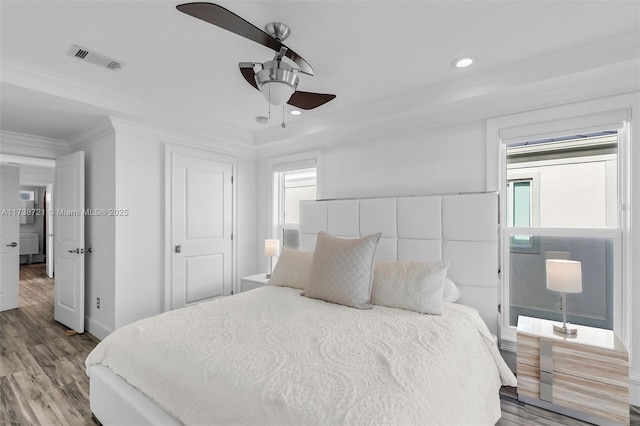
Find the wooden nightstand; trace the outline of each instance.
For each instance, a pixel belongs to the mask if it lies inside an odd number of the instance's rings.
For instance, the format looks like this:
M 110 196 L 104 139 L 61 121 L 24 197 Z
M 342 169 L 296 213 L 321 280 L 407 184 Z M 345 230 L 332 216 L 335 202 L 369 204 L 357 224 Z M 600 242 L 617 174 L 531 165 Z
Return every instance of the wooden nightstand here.
M 240 292 L 242 292 L 250 290 L 264 286 L 269 280 L 266 276 L 266 272 L 258 274 L 241 278 L 241 285 Z
M 629 424 L 629 388 L 628 351 L 612 331 L 577 325 L 578 332 L 575 338 L 564 336 L 553 331 L 553 321 L 520 316 L 518 320 L 517 333 L 517 361 L 518 399 L 523 402 L 596 424 Z

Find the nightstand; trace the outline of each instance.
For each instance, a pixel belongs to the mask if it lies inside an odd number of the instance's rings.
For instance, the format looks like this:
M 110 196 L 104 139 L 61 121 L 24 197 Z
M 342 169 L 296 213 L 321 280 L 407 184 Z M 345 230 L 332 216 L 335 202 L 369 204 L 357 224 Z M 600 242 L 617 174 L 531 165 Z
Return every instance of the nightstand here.
M 240 292 L 242 292 L 250 290 L 264 286 L 269 280 L 266 276 L 266 272 L 258 274 L 241 278 Z
M 576 337 L 569 337 L 553 331 L 553 321 L 520 316 L 518 320 L 517 333 L 517 361 L 518 399 L 523 402 L 596 424 L 629 424 L 629 387 L 628 352 L 622 343 L 612 331 L 584 326 L 574 325 L 578 330 Z

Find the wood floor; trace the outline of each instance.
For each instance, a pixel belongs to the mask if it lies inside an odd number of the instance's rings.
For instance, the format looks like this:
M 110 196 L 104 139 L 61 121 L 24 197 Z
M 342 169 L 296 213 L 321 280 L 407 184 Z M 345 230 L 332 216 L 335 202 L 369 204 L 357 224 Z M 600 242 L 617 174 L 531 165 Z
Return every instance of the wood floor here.
M 21 265 L 20 308 L 0 313 L 0 425 L 96 425 L 89 408 L 88 379 L 84 372 L 84 359 L 99 341 L 89 334 L 66 336 L 67 328 L 53 321 L 53 281 L 47 278 L 44 272 L 44 264 Z M 518 402 L 514 388 L 503 387 L 501 394 L 502 418 L 497 424 L 501 426 L 513 425 L 524 426 L 546 425 L 550 426 L 563 425 L 578 426 L 586 423 Z M 640 412 L 631 407 L 631 425 L 640 426 Z
M 0 425 L 95 425 L 90 412 L 88 398 L 88 379 L 84 372 L 84 359 L 99 341 L 89 334 L 66 336 L 67 328 L 53 320 L 53 281 L 46 277 L 44 264 L 21 265 L 20 274 L 20 308 L 0 313 Z

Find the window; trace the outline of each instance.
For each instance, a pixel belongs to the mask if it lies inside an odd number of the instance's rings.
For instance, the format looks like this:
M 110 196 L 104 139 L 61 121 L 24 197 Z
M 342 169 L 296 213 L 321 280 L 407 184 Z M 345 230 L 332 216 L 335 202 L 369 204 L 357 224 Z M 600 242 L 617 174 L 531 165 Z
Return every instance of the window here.
M 270 214 L 270 238 L 279 239 L 285 247 L 298 248 L 299 242 L 298 228 L 299 224 L 299 205 L 301 201 L 317 199 L 318 191 L 318 162 L 319 152 L 313 152 L 282 157 L 270 160 L 268 165 L 271 172 L 271 182 L 272 192 Z
M 508 221 L 508 226 L 515 226 L 519 227 L 523 226 L 527 227 L 532 225 L 531 219 L 532 213 L 532 180 L 530 179 L 523 180 L 517 179 L 509 179 L 507 182 L 507 195 Z
M 581 260 L 583 273 L 583 293 L 567 295 L 567 320 L 573 323 L 612 329 L 614 324 L 614 286 L 620 254 L 616 249 L 620 242 L 618 224 L 618 130 L 604 130 L 599 132 L 538 140 L 517 141 L 506 144 L 506 197 L 508 248 L 505 258 L 509 284 L 508 326 L 516 326 L 519 315 L 557 320 L 561 318 L 559 294 L 546 289 L 545 274 L 545 260 L 552 258 Z
M 24 201 L 35 201 L 36 196 L 35 191 L 31 190 L 20 190 L 19 193 L 19 200 Z
M 631 246 L 638 235 L 630 229 L 633 215 L 629 207 L 632 191 L 637 191 L 632 180 L 632 160 L 637 163 L 638 152 L 632 151 L 632 126 L 639 126 L 637 107 L 640 98 L 637 92 L 565 104 L 488 119 L 486 131 L 486 189 L 500 191 L 501 253 L 500 343 L 505 351 L 516 351 L 516 332 L 510 308 L 514 305 L 540 310 L 549 310 L 549 304 L 541 295 L 547 292 L 542 264 L 510 262 L 515 255 L 509 241 L 512 235 L 532 236 L 531 254 L 518 254 L 519 258 L 569 255 L 582 262 L 584 275 L 602 273 L 596 290 L 588 290 L 596 304 L 589 308 L 597 315 L 583 313 L 583 317 L 594 316 L 602 322 L 613 313 L 612 329 L 633 353 L 639 348 L 631 340 L 634 305 L 638 300 L 632 290 L 637 263 L 632 255 Z M 542 151 L 536 160 L 547 160 L 549 166 L 567 161 L 573 152 L 582 151 L 580 163 L 566 166 L 559 183 L 549 189 L 541 175 L 531 183 L 532 197 L 531 218 L 535 221 L 537 189 L 541 215 L 537 226 L 523 227 L 509 227 L 507 223 L 507 181 L 514 178 L 507 173 L 519 173 L 518 180 L 527 173 L 536 171 L 534 167 L 525 167 L 533 158 L 534 140 Z M 595 136 L 607 136 L 615 140 L 615 159 L 605 160 L 604 185 L 616 184 L 616 190 L 590 188 L 584 181 L 565 171 L 586 167 L 600 156 L 614 154 L 605 150 L 612 148 L 595 140 Z M 511 293 L 516 284 L 510 282 L 511 273 L 529 277 L 537 275 L 536 293 L 523 298 L 514 297 Z M 572 194 L 581 192 L 585 185 L 593 195 L 580 203 L 576 199 L 570 202 Z M 567 312 L 571 322 L 571 314 L 577 302 L 569 294 Z M 554 159 L 552 152 L 545 152 L 552 141 L 559 152 Z M 517 158 L 518 142 L 529 153 Z M 556 307 L 559 316 L 559 298 L 552 300 L 551 308 Z M 562 216 L 555 213 L 572 209 L 572 214 Z M 588 252 L 598 263 L 585 261 Z M 554 195 L 555 204 L 548 204 L 549 195 Z M 584 212 L 579 223 L 575 211 Z M 583 296 L 587 294 L 586 284 L 583 280 Z M 579 144 L 595 143 L 591 148 Z M 507 148 L 512 155 L 507 163 Z M 602 307 L 610 311 L 603 313 Z
M 316 184 L 317 176 L 315 167 L 311 168 L 299 169 L 278 172 L 274 172 L 274 192 L 275 196 L 274 200 L 274 204 L 278 206 L 278 225 L 284 228 L 297 228 L 299 224 L 299 202 L 306 200 L 316 200 Z

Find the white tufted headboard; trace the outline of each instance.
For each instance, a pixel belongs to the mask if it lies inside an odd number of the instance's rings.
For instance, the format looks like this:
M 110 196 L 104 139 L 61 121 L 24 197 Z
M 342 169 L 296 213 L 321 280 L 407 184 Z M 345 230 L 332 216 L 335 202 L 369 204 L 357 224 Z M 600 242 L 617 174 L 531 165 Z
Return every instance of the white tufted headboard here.
M 300 205 L 300 250 L 314 250 L 317 232 L 324 231 L 333 236 L 350 238 L 363 236 L 378 232 L 382 233 L 376 252 L 376 260 L 449 260 L 448 277 L 456 283 L 463 294 L 459 302 L 477 308 L 493 334 L 497 334 L 498 320 L 499 222 L 497 193 L 475 193 L 469 194 L 351 199 L 337 200 L 303 201 Z

